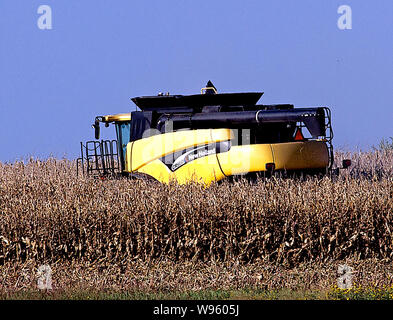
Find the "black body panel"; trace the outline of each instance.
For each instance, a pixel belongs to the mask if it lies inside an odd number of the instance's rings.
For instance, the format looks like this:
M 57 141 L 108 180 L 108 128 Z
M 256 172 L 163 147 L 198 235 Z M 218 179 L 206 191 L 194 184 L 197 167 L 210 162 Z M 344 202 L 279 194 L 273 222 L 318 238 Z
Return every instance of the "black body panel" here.
M 251 105 L 255 105 L 264 92 L 250 92 L 248 93 L 233 93 L 211 94 L 185 95 L 152 96 L 136 97 L 131 99 L 142 111 L 160 111 L 163 109 L 168 109 L 174 112 L 178 109 L 191 108 L 197 111 L 201 110 L 204 106 L 228 106 Z

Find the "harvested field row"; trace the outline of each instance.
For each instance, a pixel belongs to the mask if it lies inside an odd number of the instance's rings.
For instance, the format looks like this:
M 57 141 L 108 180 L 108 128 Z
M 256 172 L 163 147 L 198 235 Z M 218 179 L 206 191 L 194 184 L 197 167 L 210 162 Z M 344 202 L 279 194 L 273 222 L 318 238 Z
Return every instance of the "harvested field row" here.
M 292 298 L 295 293 L 295 298 L 303 298 L 315 292 L 315 298 L 325 299 L 330 295 L 335 296 L 339 294 L 351 293 L 351 291 L 337 290 L 337 282 L 338 278 L 337 269 L 340 263 L 345 263 L 353 268 L 354 272 L 353 282 L 354 288 L 363 288 L 393 291 L 393 265 L 389 262 L 373 259 L 360 260 L 349 259 L 341 262 L 333 261 L 326 261 L 322 263 L 304 263 L 290 269 L 274 263 L 239 264 L 231 262 L 215 263 L 161 261 L 150 262 L 135 261 L 126 265 L 114 264 L 103 265 L 65 262 L 54 263 L 51 267 L 52 291 L 45 293 L 37 289 L 38 265 L 32 262 L 21 264 L 8 263 L 0 267 L 0 299 L 10 297 L 46 299 L 50 298 L 75 299 L 88 299 L 107 298 L 112 296 L 116 299 L 142 299 L 181 298 L 193 299 L 258 298 L 267 299 L 284 298 L 276 295 L 283 291 Z

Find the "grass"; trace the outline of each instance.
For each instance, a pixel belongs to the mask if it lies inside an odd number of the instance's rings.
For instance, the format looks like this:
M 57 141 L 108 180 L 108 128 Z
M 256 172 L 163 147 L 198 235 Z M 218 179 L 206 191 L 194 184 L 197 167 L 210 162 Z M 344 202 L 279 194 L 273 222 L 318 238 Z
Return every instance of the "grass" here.
M 51 291 L 47 292 L 33 291 L 23 291 L 0 293 L 0 300 L 102 300 L 393 300 L 393 287 L 383 287 L 379 288 L 375 287 L 364 288 L 355 286 L 350 289 L 339 289 L 336 285 L 328 290 L 293 290 L 284 288 L 273 290 L 254 289 L 228 290 L 210 290 L 192 291 L 155 292 L 133 291 L 87 291 Z
M 307 299 L 318 300 L 322 300 L 326 298 L 326 294 L 324 294 L 319 291 L 296 291 L 284 289 L 268 291 L 264 290 L 244 289 L 242 290 L 203 290 L 194 292 L 190 291 L 186 292 L 144 292 L 126 291 L 116 292 L 94 291 L 48 292 L 30 291 L 10 292 L 0 294 L 0 299 L 25 300 L 302 300 Z

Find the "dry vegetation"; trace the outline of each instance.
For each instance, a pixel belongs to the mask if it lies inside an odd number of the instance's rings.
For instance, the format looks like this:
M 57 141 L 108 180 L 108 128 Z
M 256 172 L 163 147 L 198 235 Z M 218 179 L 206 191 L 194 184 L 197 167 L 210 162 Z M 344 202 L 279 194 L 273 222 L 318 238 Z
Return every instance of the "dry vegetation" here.
M 353 167 L 338 178 L 279 179 L 273 178 L 250 184 L 246 181 L 213 185 L 208 190 L 196 185 L 187 186 L 150 184 L 143 181 L 87 179 L 75 176 L 75 162 L 52 159 L 0 164 L 0 292 L 35 288 L 34 269 L 43 262 L 52 266 L 54 286 L 57 290 L 76 289 L 104 289 L 140 291 L 167 291 L 235 289 L 256 288 L 262 289 L 287 288 L 327 288 L 335 283 L 337 264 L 345 261 L 357 266 L 358 282 L 391 284 L 392 267 L 386 267 L 393 259 L 393 151 L 386 149 L 367 153 L 335 154 L 338 161 L 344 157 L 352 157 Z

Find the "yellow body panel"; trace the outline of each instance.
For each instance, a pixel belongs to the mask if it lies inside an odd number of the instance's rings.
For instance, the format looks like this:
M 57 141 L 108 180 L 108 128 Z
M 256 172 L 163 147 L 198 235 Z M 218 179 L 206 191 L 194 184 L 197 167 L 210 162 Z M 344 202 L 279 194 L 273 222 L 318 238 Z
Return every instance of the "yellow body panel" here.
M 276 169 L 294 170 L 303 169 L 311 169 L 324 168 L 328 166 L 329 159 L 328 150 L 325 142 L 319 141 L 305 141 L 303 142 L 297 142 L 283 143 L 271 144 L 274 162 Z
M 214 181 L 218 181 L 224 178 L 225 176 L 221 170 L 217 158 L 216 153 L 211 155 L 194 160 L 188 164 L 181 167 L 174 172 L 176 181 L 181 184 L 185 184 L 191 180 L 197 182 L 202 182 L 208 185 Z
M 126 164 L 126 171 L 132 172 L 139 169 L 143 166 L 152 161 L 160 158 L 168 154 L 194 146 L 215 142 L 230 140 L 234 137 L 233 132 L 229 129 L 205 129 L 201 130 L 189 130 L 179 131 L 163 134 L 159 134 L 132 142 L 128 143 L 127 147 Z
M 123 114 L 109 115 L 103 116 L 103 121 L 106 122 L 115 122 L 130 121 L 131 119 L 131 113 L 121 113 Z
M 328 166 L 328 151 L 325 143 L 318 141 L 306 141 L 302 142 L 295 142 L 271 144 L 260 144 L 237 146 L 232 147 L 228 152 L 218 154 L 218 158 L 222 169 L 226 176 L 240 174 L 244 174 L 250 172 L 266 171 L 265 167 L 266 163 L 275 163 L 275 170 L 292 170 L 311 169 L 324 168 Z
M 270 144 L 256 144 L 252 145 L 233 146 L 228 152 L 217 154 L 218 158 L 220 162 L 221 167 L 225 175 L 227 176 L 239 174 L 244 174 L 250 172 L 265 171 L 265 164 L 274 162 L 271 146 Z
M 205 129 L 181 131 L 157 135 L 131 142 L 127 145 L 126 172 L 137 172 L 147 174 L 164 183 L 174 180 L 181 184 L 193 181 L 201 182 L 208 185 L 214 181 L 219 181 L 226 176 L 244 174 L 251 172 L 265 171 L 266 163 L 274 163 L 276 170 L 294 170 L 327 168 L 329 160 L 328 150 L 325 141 L 304 141 L 270 144 L 259 144 L 236 146 L 232 146 L 229 151 L 202 156 L 186 163 L 173 171 L 159 159 L 163 156 L 192 147 L 216 142 L 227 141 L 234 138 L 233 132 L 229 129 Z
M 192 161 L 192 165 L 185 165 L 173 172 L 162 162 L 158 159 L 154 160 L 136 171 L 136 172 L 148 174 L 157 180 L 164 183 L 168 183 L 171 181 L 175 181 L 180 184 L 184 184 L 193 181 L 203 183 L 207 185 L 214 181 L 218 181 L 224 178 L 225 176 L 220 169 L 216 155 L 215 154 L 197 159 Z

